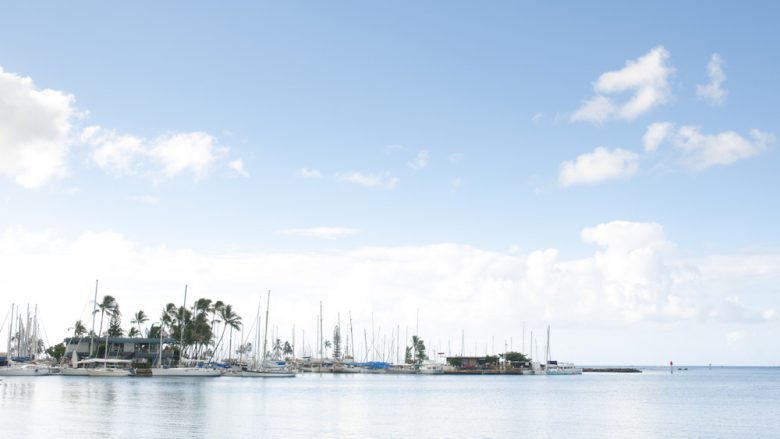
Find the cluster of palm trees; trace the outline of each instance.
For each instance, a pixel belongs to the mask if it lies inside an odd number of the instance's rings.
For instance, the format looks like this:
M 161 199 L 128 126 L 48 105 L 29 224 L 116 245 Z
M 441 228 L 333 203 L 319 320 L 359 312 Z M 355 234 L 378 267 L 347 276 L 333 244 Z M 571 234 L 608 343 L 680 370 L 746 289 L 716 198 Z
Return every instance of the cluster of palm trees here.
M 234 310 L 231 305 L 205 298 L 201 298 L 196 301 L 191 308 L 168 303 L 163 310 L 159 322 L 154 323 L 145 329 L 141 327 L 151 319 L 142 309 L 133 314 L 130 330 L 125 334 L 129 337 L 139 337 L 143 335 L 149 338 L 167 337 L 181 342 L 183 355 L 192 358 L 212 358 L 222 345 L 226 332 L 230 330 L 228 352 L 232 351 L 232 333 L 241 329 L 242 319 Z M 95 315 L 100 314 L 99 329 L 95 336 L 122 337 L 125 333 L 121 326 L 121 314 L 117 300 L 112 295 L 105 295 L 101 301 L 96 304 Z M 75 338 L 89 334 L 83 322 L 79 319 L 72 328 Z M 108 326 L 105 334 L 103 331 L 104 319 L 108 316 Z

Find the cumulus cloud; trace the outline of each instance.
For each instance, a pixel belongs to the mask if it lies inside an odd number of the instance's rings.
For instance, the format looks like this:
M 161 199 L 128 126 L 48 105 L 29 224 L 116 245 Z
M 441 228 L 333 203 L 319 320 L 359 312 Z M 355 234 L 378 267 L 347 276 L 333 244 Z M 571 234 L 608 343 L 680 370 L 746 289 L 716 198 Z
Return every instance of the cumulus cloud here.
M 12 179 L 15 183 L 28 188 L 40 187 L 55 179 L 67 175 L 67 160 L 70 144 L 70 132 L 72 123 L 77 114 L 74 104 L 76 98 L 64 92 L 50 89 L 39 89 L 30 77 L 25 77 L 4 71 L 0 66 L 0 138 L 0 175 Z
M 313 238 L 318 238 L 331 240 L 351 235 L 357 232 L 356 229 L 340 227 L 314 227 L 312 228 L 296 228 L 280 230 L 278 233 L 284 235 L 288 235 Z
M 382 187 L 388 189 L 393 189 L 398 184 L 399 179 L 386 172 L 381 173 L 346 172 L 348 173 L 338 173 L 336 176 L 339 180 L 369 188 Z
M 418 170 L 426 168 L 430 159 L 430 153 L 426 150 L 420 150 L 415 158 L 408 162 L 407 164 L 410 168 Z
M 770 285 L 780 280 L 779 255 L 730 255 L 696 260 L 679 255 L 659 224 L 615 220 L 581 230 L 582 241 L 596 248 L 579 258 L 565 258 L 558 249 L 502 252 L 453 243 L 388 247 L 379 246 L 314 252 L 230 251 L 203 253 L 192 249 L 140 244 L 117 232 L 86 232 L 72 239 L 51 231 L 38 232 L 15 228 L 0 233 L 0 265 L 5 269 L 0 284 L 7 304 L 31 301 L 42 304 L 48 335 L 62 334 L 91 299 L 96 275 L 126 309 L 143 309 L 148 312 L 180 298 L 180 286 L 187 281 L 194 296 L 222 299 L 248 314 L 256 308 L 257 290 L 271 288 L 281 293 L 274 317 L 279 328 L 301 327 L 301 315 L 314 315 L 320 299 L 330 312 L 352 310 L 356 317 L 376 312 L 377 321 L 392 324 L 414 321 L 416 308 L 422 311 L 426 340 L 460 333 L 464 321 L 475 322 L 474 332 L 488 327 L 480 336 L 512 332 L 522 320 L 537 324 L 544 322 L 578 322 L 586 326 L 617 327 L 642 322 L 716 321 L 725 324 L 760 324 L 765 321 L 766 305 L 754 309 L 733 299 L 733 291 L 754 284 L 758 272 Z M 294 235 L 322 236 L 337 229 L 340 235 L 352 233 L 343 228 L 314 228 L 288 232 Z M 75 292 L 63 296 L 56 291 Z
M 585 121 L 600 123 L 613 119 L 632 120 L 657 106 L 667 103 L 671 97 L 671 88 L 668 80 L 674 71 L 669 62 L 670 54 L 664 47 L 659 46 L 634 61 L 627 61 L 625 67 L 619 70 L 603 73 L 593 85 L 596 95 L 582 104 L 571 116 L 571 121 Z M 630 97 L 622 102 L 617 102 L 612 96 L 619 95 L 627 92 L 632 93 Z
M 559 183 L 563 187 L 579 184 L 591 184 L 609 180 L 630 178 L 636 173 L 639 167 L 639 156 L 633 152 L 621 149 L 609 150 L 603 147 L 598 147 L 592 152 L 580 155 L 573 161 L 567 161 L 560 164 Z
M 205 132 L 175 133 L 166 134 L 150 140 L 131 135 L 119 134 L 115 131 L 97 126 L 91 126 L 84 129 L 81 135 L 81 141 L 93 148 L 90 157 L 97 166 L 116 175 L 134 175 L 151 173 L 169 178 L 188 172 L 199 178 L 204 178 L 217 161 L 228 152 L 227 148 L 220 146 L 216 138 Z M 239 159 L 227 165 L 234 169 L 236 163 L 242 164 Z
M 723 61 L 718 53 L 713 53 L 707 66 L 707 71 L 709 83 L 702 85 L 697 85 L 697 95 L 705 99 L 712 105 L 719 105 L 723 103 L 728 92 L 722 87 L 722 83 L 726 80 L 726 76 L 723 70 Z

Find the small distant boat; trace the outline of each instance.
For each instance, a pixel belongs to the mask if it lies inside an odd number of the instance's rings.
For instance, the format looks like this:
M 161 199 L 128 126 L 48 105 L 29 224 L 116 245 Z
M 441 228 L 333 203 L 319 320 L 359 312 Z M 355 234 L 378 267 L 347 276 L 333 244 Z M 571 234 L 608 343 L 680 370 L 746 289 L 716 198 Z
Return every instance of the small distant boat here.
M 51 367 L 28 363 L 22 364 L 13 364 L 4 367 L 0 367 L 0 376 L 44 376 L 51 375 Z
M 443 365 L 434 361 L 426 360 L 422 362 L 419 368 L 419 374 L 425 374 L 429 375 L 434 374 L 443 374 L 444 370 Z

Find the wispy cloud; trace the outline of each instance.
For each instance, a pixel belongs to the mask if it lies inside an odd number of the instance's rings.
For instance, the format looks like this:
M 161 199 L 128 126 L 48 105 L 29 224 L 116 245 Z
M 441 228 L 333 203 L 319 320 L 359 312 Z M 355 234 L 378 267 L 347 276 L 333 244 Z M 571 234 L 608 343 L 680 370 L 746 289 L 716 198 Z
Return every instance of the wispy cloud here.
M 139 202 L 144 204 L 155 205 L 159 204 L 161 200 L 159 197 L 150 195 L 140 195 L 138 196 L 134 196 L 133 199 L 134 201 Z
M 726 131 L 715 134 L 703 134 L 699 127 L 687 125 L 675 129 L 674 124 L 669 122 L 658 122 L 650 125 L 644 136 L 644 146 L 646 151 L 651 152 L 657 150 L 660 145 L 669 142 L 678 151 L 682 153 L 682 164 L 686 167 L 693 170 L 700 170 L 719 165 L 728 165 L 740 160 L 754 156 L 765 150 L 776 138 L 773 134 L 754 129 L 750 131 L 749 138 L 732 131 Z
M 369 188 L 384 187 L 382 188 L 393 189 L 398 184 L 399 179 L 386 172 L 382 173 L 374 173 L 374 174 L 359 172 L 355 172 L 339 173 L 335 175 L 339 180 Z
M 593 86 L 596 96 L 584 102 L 570 117 L 570 121 L 585 121 L 600 123 L 613 119 L 631 120 L 659 105 L 665 104 L 671 97 L 671 90 L 669 79 L 674 70 L 669 63 L 670 54 L 663 46 L 659 46 L 634 61 L 628 61 L 623 69 L 602 73 Z M 625 102 L 617 102 L 607 95 L 614 95 L 623 93 L 628 91 L 633 92 L 632 96 Z
M 228 168 L 233 170 L 241 176 L 245 178 L 249 178 L 250 174 L 246 170 L 243 163 L 243 159 L 237 159 L 232 161 L 227 164 Z
M 320 178 L 322 175 L 320 171 L 316 169 L 307 168 L 303 167 L 305 168 L 301 168 L 296 171 L 296 175 L 299 177 L 306 178 Z
M 725 100 L 727 92 L 721 85 L 726 80 L 726 76 L 723 70 L 723 61 L 721 57 L 718 53 L 713 53 L 707 66 L 707 70 L 709 83 L 702 85 L 697 85 L 697 95 L 705 99 L 712 105 L 721 105 Z
M 332 240 L 358 233 L 356 229 L 340 227 L 314 227 L 312 228 L 298 228 L 286 229 L 278 231 L 279 234 L 297 236 L 301 237 L 316 238 Z
M 421 150 L 412 160 L 407 163 L 407 167 L 408 166 L 413 169 L 420 170 L 424 168 L 428 165 L 430 158 L 430 153 L 426 150 Z
M 229 149 L 220 145 L 215 137 L 205 132 L 169 133 L 150 140 L 127 134 L 120 134 L 113 130 L 91 125 L 82 131 L 81 138 L 82 142 L 93 147 L 90 157 L 97 166 L 116 175 L 150 175 L 171 178 L 187 172 L 192 173 L 197 178 L 204 178 L 220 158 L 225 156 Z
M 657 122 L 648 126 L 647 130 L 643 137 L 643 145 L 645 152 L 655 152 L 658 148 L 673 132 L 674 124 L 669 122 Z

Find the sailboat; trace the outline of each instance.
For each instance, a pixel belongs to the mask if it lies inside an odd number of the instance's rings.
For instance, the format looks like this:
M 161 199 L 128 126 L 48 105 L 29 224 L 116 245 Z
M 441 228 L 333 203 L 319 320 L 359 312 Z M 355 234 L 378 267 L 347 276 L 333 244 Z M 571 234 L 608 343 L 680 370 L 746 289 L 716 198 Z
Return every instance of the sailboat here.
M 258 365 L 257 355 L 255 355 L 254 363 L 252 368 L 244 367 L 240 372 L 241 377 L 277 378 L 292 378 L 296 376 L 295 372 L 289 369 L 285 361 L 274 361 L 266 359 L 267 337 L 270 302 L 270 289 L 268 295 L 266 312 L 265 329 L 262 354 L 263 359 Z M 259 309 L 258 311 L 258 321 L 259 319 Z M 259 332 L 259 324 L 257 329 Z
M 550 327 L 548 324 L 547 331 L 547 337 L 545 359 L 544 374 L 549 375 L 581 375 L 583 370 L 572 363 L 567 363 L 551 360 L 550 341 Z
M 113 359 L 109 360 L 108 355 L 109 346 L 108 341 L 108 335 L 106 335 L 105 355 L 103 360 L 93 359 L 85 360 L 83 363 L 89 362 L 97 365 L 95 367 L 86 369 L 89 376 L 98 377 L 124 377 L 132 375 L 132 369 L 129 368 L 131 361 L 122 359 Z
M 74 348 L 71 358 L 70 366 L 61 369 L 61 375 L 66 376 L 89 376 L 88 370 L 84 367 L 84 363 L 79 361 L 77 350 Z
M 34 316 L 30 314 L 29 304 L 27 310 L 27 316 L 26 320 L 22 320 L 21 313 L 18 317 L 16 339 L 16 355 L 20 357 L 24 354 L 23 362 L 15 363 L 12 358 L 14 315 L 14 306 L 12 303 L 11 314 L 11 320 L 9 325 L 7 354 L 6 366 L 0 367 L 0 376 L 42 376 L 51 375 L 51 367 L 40 365 L 33 362 L 26 362 L 34 359 L 39 339 L 38 334 L 37 305 L 35 308 Z

